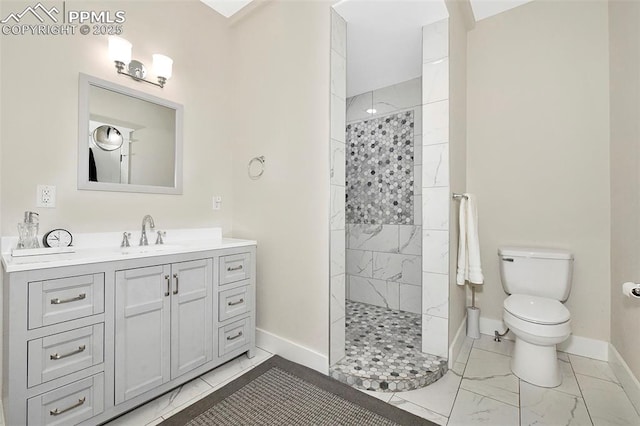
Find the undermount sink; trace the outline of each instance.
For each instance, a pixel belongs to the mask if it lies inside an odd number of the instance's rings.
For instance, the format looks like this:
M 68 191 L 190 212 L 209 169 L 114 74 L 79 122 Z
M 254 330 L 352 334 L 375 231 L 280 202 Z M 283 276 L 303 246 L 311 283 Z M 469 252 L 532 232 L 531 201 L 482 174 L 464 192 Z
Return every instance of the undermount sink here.
M 123 247 L 121 248 L 121 252 L 124 254 L 152 253 L 179 249 L 183 246 L 177 245 L 160 244 L 156 245 L 139 246 Z

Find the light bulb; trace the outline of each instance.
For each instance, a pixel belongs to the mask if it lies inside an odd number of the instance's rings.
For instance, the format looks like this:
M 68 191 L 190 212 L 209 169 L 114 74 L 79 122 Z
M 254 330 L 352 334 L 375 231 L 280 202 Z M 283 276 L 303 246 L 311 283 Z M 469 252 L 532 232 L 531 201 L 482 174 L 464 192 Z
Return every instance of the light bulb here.
M 125 65 L 131 62 L 131 58 L 132 44 L 126 40 L 122 38 L 114 36 L 109 36 L 109 55 L 112 61 L 116 61 L 124 63 Z
M 153 54 L 153 66 L 155 74 L 160 77 L 167 79 L 171 78 L 172 74 L 172 69 L 173 61 L 170 57 L 160 54 Z

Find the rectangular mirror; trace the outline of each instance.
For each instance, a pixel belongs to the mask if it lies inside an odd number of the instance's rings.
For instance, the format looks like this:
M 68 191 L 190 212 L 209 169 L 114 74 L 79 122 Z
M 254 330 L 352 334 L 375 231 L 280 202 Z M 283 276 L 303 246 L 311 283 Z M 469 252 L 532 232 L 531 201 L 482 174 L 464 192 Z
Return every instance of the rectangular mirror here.
M 79 87 L 78 189 L 129 192 L 182 194 L 182 136 L 183 106 L 179 104 L 84 74 L 80 74 Z

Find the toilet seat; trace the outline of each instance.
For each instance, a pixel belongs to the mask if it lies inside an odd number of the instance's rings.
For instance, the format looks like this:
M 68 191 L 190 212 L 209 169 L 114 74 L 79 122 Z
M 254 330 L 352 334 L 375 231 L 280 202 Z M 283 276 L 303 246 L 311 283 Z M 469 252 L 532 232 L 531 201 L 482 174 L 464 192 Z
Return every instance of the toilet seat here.
M 536 324 L 545 325 L 555 325 L 565 323 L 570 320 L 570 312 L 563 304 L 556 300 L 542 297 L 518 294 L 507 297 L 504 302 L 504 307 L 505 311 L 517 318 L 524 321 Z

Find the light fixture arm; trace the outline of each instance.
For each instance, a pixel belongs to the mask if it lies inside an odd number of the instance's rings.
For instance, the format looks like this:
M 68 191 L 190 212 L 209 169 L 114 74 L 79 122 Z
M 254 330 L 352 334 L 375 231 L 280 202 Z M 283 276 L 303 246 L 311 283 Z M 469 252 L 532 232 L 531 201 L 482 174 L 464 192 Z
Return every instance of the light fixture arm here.
M 158 87 L 163 88 L 166 83 L 167 79 L 161 76 L 158 76 L 158 83 L 153 82 L 140 77 L 129 73 L 123 70 L 126 68 L 124 63 L 116 60 L 115 64 L 118 74 L 125 75 L 130 77 L 137 81 L 142 81 L 154 85 Z

